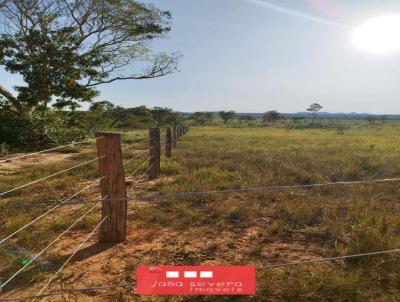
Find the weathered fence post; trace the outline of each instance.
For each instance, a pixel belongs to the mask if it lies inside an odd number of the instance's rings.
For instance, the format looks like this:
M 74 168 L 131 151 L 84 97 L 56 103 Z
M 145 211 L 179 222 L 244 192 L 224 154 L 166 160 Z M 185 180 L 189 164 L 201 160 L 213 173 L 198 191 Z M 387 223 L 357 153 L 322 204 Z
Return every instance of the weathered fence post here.
M 96 141 L 99 160 L 99 167 L 101 178 L 100 184 L 101 188 L 101 193 L 104 200 L 102 203 L 102 219 L 107 218 L 101 225 L 99 237 L 100 242 L 125 242 L 126 236 L 127 196 L 126 192 L 124 171 L 122 162 L 121 139 L 121 134 L 105 132 L 98 132 L 95 136 L 100 138 Z
M 177 141 L 181 140 L 180 139 L 180 135 L 181 137 L 180 133 L 181 135 L 180 130 L 180 125 L 178 125 L 176 126 L 177 132 Z
M 172 156 L 172 139 L 173 141 L 172 134 L 172 128 L 170 127 L 169 126 L 166 130 L 166 145 L 165 156 L 169 158 L 173 157 Z
M 149 136 L 150 140 L 149 149 L 150 154 L 149 167 L 150 169 L 149 174 L 149 178 L 150 180 L 155 179 L 158 177 L 160 168 L 160 158 L 161 152 L 160 137 L 160 129 L 158 128 L 152 128 L 150 129 L 149 130 Z
M 183 126 L 181 125 L 180 124 L 179 129 L 180 137 L 183 136 Z
M 178 141 L 177 132 L 177 128 L 175 125 L 173 128 L 173 139 L 172 144 L 173 142 L 173 147 L 176 148 L 177 146 L 177 139 Z

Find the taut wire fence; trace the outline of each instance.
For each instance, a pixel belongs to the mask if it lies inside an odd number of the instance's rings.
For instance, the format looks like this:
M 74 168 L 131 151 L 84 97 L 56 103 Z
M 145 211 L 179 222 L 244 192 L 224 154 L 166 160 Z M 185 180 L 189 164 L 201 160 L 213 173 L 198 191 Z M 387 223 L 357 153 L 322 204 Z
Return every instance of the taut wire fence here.
M 176 146 L 180 137 L 188 132 L 189 127 L 185 125 L 178 125 L 172 128 L 163 129 L 163 138 L 160 137 L 160 128 L 153 128 L 149 130 L 149 135 L 122 147 L 121 133 L 103 132 L 96 133 L 96 138 L 78 142 L 73 142 L 69 144 L 9 158 L 0 159 L 0 164 L 12 162 L 71 147 L 95 143 L 97 150 L 96 157 L 73 166 L 8 189 L 0 193 L 0 202 L 6 203 L 3 207 L 16 209 L 50 207 L 46 211 L 20 226 L 0 240 L 0 247 L 34 224 L 46 218 L 57 210 L 67 206 L 92 204 L 92 206 L 87 210 L 43 248 L 28 259 L 22 266 L 4 280 L 0 280 L 0 293 L 10 289 L 12 282 L 37 261 L 43 255 L 87 217 L 101 208 L 101 219 L 84 239 L 79 243 L 74 251 L 33 297 L 14 297 L 0 298 L 0 301 L 27 300 L 35 301 L 40 298 L 63 294 L 63 292 L 55 293 L 44 293 L 48 287 L 94 234 L 98 232 L 99 242 L 120 242 L 125 240 L 126 236 L 125 228 L 126 224 L 126 204 L 127 200 L 125 171 L 129 171 L 127 177 L 135 177 L 134 186 L 147 176 L 150 180 L 158 177 L 160 170 L 160 162 L 165 153 L 167 157 L 172 157 L 172 148 Z M 99 177 L 91 182 L 65 199 L 35 204 L 10 204 L 13 194 L 24 189 L 57 177 L 71 173 L 78 168 L 87 166 L 96 162 L 99 164 Z M 96 186 L 100 187 L 102 198 L 87 202 L 87 198 L 81 201 L 76 201 L 76 197 Z M 99 286 L 69 291 L 71 293 L 77 292 L 100 291 L 109 288 L 123 287 L 126 285 L 117 285 L 115 286 Z M 123 162 L 123 152 L 135 150 L 131 157 Z M 78 212 L 84 208 L 72 208 L 66 213 Z M 111 213 L 117 209 L 117 220 Z
M 21 208 L 38 207 L 50 208 L 44 213 L 35 218 L 0 240 L 0 245 L 57 209 L 70 205 L 82 205 L 91 204 L 92 207 L 70 225 L 65 230 L 5 281 L 0 284 L 0 289 L 3 290 L 30 265 L 49 249 L 88 215 L 92 213 L 101 206 L 102 213 L 100 220 L 91 231 L 77 246 L 73 252 L 35 295 L 27 297 L 14 297 L 0 298 L 0 301 L 17 301 L 28 300 L 35 301 L 41 298 L 53 296 L 77 293 L 95 292 L 115 288 L 134 288 L 134 284 L 101 285 L 85 288 L 54 292 L 44 292 L 93 235 L 98 232 L 99 242 L 111 242 L 118 243 L 126 240 L 127 213 L 127 202 L 147 202 L 151 203 L 164 202 L 170 199 L 176 200 L 180 198 L 224 194 L 248 193 L 273 190 L 309 189 L 323 187 L 352 186 L 366 184 L 374 184 L 400 182 L 400 177 L 388 178 L 306 184 L 278 185 L 249 188 L 238 188 L 223 190 L 184 192 L 178 192 L 171 194 L 147 195 L 128 195 L 126 188 L 127 178 L 135 177 L 130 186 L 134 187 L 145 178 L 149 180 L 157 179 L 160 174 L 161 157 L 171 158 L 180 138 L 188 133 L 189 127 L 184 124 L 164 129 L 156 128 L 149 129 L 148 136 L 128 145 L 122 145 L 121 140 L 121 133 L 99 132 L 93 140 L 96 144 L 97 150 L 97 157 L 88 161 L 5 191 L 0 193 L 0 198 L 19 190 L 64 173 L 68 173 L 79 167 L 98 161 L 99 165 L 99 177 L 89 184 L 66 199 L 52 203 L 7 205 L 7 207 Z M 328 257 L 291 262 L 272 264 L 258 265 L 256 269 L 271 269 L 311 264 L 396 253 L 400 253 L 400 248 Z M 101 198 L 79 200 L 75 199 L 78 195 L 96 185 L 100 187 Z M 123 161 L 123 152 L 134 149 L 135 153 L 129 158 Z M 29 156 L 28 154 L 8 159 L 0 160 L 0 163 L 15 160 Z M 31 156 L 63 148 L 58 147 L 30 154 Z M 385 167 L 373 176 L 378 177 L 387 167 Z M 88 143 L 90 141 L 85 141 L 71 144 L 66 146 Z

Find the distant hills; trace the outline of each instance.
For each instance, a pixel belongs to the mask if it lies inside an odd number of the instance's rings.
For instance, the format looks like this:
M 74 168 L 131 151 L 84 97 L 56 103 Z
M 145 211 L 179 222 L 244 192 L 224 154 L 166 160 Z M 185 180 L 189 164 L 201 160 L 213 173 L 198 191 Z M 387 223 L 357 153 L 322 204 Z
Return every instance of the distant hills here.
M 345 113 L 339 112 L 340 113 L 323 112 L 319 112 L 317 116 L 321 118 L 342 119 L 365 119 L 369 117 L 379 119 L 383 117 L 388 120 L 400 119 L 400 114 L 382 114 L 360 113 L 353 112 L 349 113 Z M 285 116 L 289 118 L 298 117 L 308 118 L 311 115 L 307 112 L 298 112 L 296 113 L 280 113 Z M 261 118 L 263 115 L 263 113 L 254 113 L 236 112 L 236 115 L 241 116 L 247 116 L 245 115 L 251 116 L 255 118 Z M 177 112 L 185 116 L 188 116 L 194 113 L 190 112 Z M 218 115 L 218 112 L 209 112 L 215 115 Z
M 369 117 L 373 117 L 374 118 L 379 119 L 383 117 L 386 119 L 400 119 L 400 115 L 392 114 L 381 114 L 359 113 L 354 112 L 348 113 L 338 113 L 322 112 L 318 112 L 318 117 L 326 118 L 339 119 L 364 119 Z M 284 113 L 282 114 L 288 117 L 309 117 L 310 114 L 307 112 L 300 112 L 296 113 Z

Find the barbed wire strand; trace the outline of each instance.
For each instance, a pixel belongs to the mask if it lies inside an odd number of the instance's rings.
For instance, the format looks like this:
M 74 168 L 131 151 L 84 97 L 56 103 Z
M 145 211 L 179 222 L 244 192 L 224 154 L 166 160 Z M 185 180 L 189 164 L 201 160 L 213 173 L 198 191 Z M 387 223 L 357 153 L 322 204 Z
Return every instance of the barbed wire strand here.
M 26 204 L 10 205 L 4 206 L 2 207 L 9 208 L 36 208 L 47 207 L 57 205 L 60 207 L 72 205 L 83 204 L 88 204 L 101 201 L 109 202 L 114 201 L 134 201 L 136 197 L 132 197 L 130 198 L 114 198 L 110 199 L 104 198 L 106 199 L 85 200 L 86 201 L 77 200 L 69 201 L 64 203 L 59 201 L 55 201 L 54 203 L 50 204 L 45 203 L 37 204 Z M 132 185 L 135 185 L 139 183 L 143 178 L 149 172 L 153 165 L 152 163 L 145 172 L 140 175 L 139 174 L 138 180 Z
M 79 200 L 75 199 L 77 200 L 72 200 L 68 202 L 64 203 L 61 201 L 55 201 L 52 203 L 43 203 L 31 204 L 27 204 L 7 205 L 1 207 L 6 208 L 10 208 L 14 209 L 27 208 L 40 208 L 53 206 L 58 205 L 61 207 L 63 207 L 71 205 L 83 204 L 87 204 L 95 202 L 104 201 L 101 199 L 97 199 L 89 200 L 85 199 L 83 202 L 83 200 Z
M 123 165 L 124 166 L 129 163 L 133 161 L 138 158 L 139 158 L 144 154 L 148 152 L 148 150 L 144 150 L 144 151 L 129 159 L 124 162 Z
M 22 267 L 16 272 L 8 279 L 0 285 L 0 291 L 10 282 L 23 271 L 47 250 L 64 235 L 80 222 L 83 219 L 88 215 L 97 207 L 98 203 L 95 204 L 95 205 L 86 212 L 74 222 L 58 236 L 50 243 L 43 249 L 33 257 Z
M 317 184 L 301 185 L 274 186 L 258 188 L 238 189 L 216 191 L 192 192 L 183 192 L 174 194 L 158 195 L 139 195 L 129 196 L 126 198 L 117 198 L 105 199 L 104 201 L 145 201 L 151 201 L 159 199 L 175 198 L 189 196 L 197 196 L 217 194 L 232 193 L 240 193 L 253 192 L 265 190 L 293 189 L 309 188 L 318 187 L 340 185 L 350 185 L 374 183 L 380 183 L 400 181 L 400 178 L 394 178 L 390 179 L 379 179 L 375 180 L 355 181 L 346 182 L 326 183 Z M 81 201 L 75 201 L 70 204 L 75 204 L 88 203 L 88 201 L 83 202 Z M 142 177 L 151 169 L 151 165 L 147 170 L 141 177 Z M 94 202 L 99 200 L 92 200 L 89 202 Z M 25 205 L 18 205 L 19 207 L 23 207 Z M 27 205 L 30 206 L 36 206 L 34 205 Z M 68 205 L 69 203 L 64 204 Z
M 117 133 L 121 135 L 133 134 L 138 135 L 146 135 L 148 131 L 147 127 L 146 129 L 137 129 L 140 131 L 120 131 L 115 133 Z
M 391 253 L 396 253 L 400 252 L 400 249 L 390 249 L 392 250 L 387 250 L 372 252 L 362 253 L 358 254 L 346 255 L 334 257 L 331 257 L 316 259 L 300 261 L 290 262 L 286 263 L 274 264 L 262 266 L 257 266 L 257 268 L 262 269 L 276 268 L 292 266 L 325 262 L 340 260 L 370 256 L 374 256 L 379 255 Z
M 4 163 L 9 162 L 16 159 L 20 159 L 26 157 L 40 154 L 44 153 L 61 149 L 68 147 L 72 147 L 76 145 L 83 144 L 88 142 L 95 141 L 103 137 L 97 137 L 99 138 L 95 138 L 77 142 L 72 142 L 69 144 L 52 148 L 36 152 L 34 152 L 18 156 L 11 158 L 0 159 L 0 163 Z
M 8 205 L 4 205 L 0 207 L 5 208 L 17 209 L 30 208 L 38 208 L 49 207 L 57 205 L 62 206 L 74 205 L 78 204 L 89 203 L 88 201 L 84 201 L 74 200 L 66 203 L 62 203 L 62 201 L 58 200 L 54 201 L 52 203 L 48 202 L 32 204 L 24 204 Z M 89 202 L 93 202 L 95 201 L 91 201 Z
M 150 137 L 146 137 L 148 138 L 145 138 L 134 143 L 129 145 L 129 146 L 122 148 L 122 151 L 125 151 L 136 146 L 141 144 L 150 140 Z
M 133 199 L 129 200 L 126 198 L 113 198 L 111 199 L 104 199 L 82 200 L 75 200 L 65 203 L 55 202 L 57 203 L 48 204 L 44 203 L 40 204 L 29 204 L 23 205 L 25 204 L 13 205 L 5 206 L 3 207 L 10 208 L 17 208 L 15 209 L 24 208 L 41 208 L 48 207 L 56 205 L 59 207 L 63 207 L 71 205 L 91 204 L 94 203 L 101 201 L 107 202 L 116 201 L 134 201 Z M 141 178 L 138 180 L 140 181 L 142 179 Z M 135 182 L 133 185 L 137 184 Z M 139 177 L 143 177 L 144 176 L 139 176 Z
M 0 239 L 0 244 L 4 243 L 6 241 L 26 228 L 42 218 L 48 214 L 52 212 L 63 204 L 66 203 L 86 190 L 95 185 L 98 181 L 99 181 L 106 177 L 104 176 L 100 178 L 99 178 L 89 185 L 83 188 L 68 198 L 61 202 L 61 204 L 55 206 L 50 209 L 46 212 L 37 217 L 36 218 L 14 232 L 1 240 Z
M 294 189 L 309 188 L 329 186 L 350 185 L 379 183 L 400 181 L 400 178 L 389 178 L 385 179 L 365 180 L 359 181 L 337 182 L 319 183 L 315 184 L 299 185 L 282 185 L 272 186 L 253 188 L 235 189 L 223 190 L 205 191 L 195 192 L 185 192 L 173 194 L 160 195 L 138 196 L 132 198 L 146 200 L 181 197 L 186 196 L 198 196 L 218 194 L 231 193 L 239 193 L 254 192 L 266 190 Z
M 148 161 L 148 159 L 147 159 L 141 163 L 134 171 L 130 173 L 127 177 L 131 177 L 132 176 L 142 168 Z
M 140 175 L 138 179 L 133 185 L 135 185 L 139 183 L 143 178 L 143 176 L 144 178 L 153 166 L 153 165 L 154 164 L 150 165 L 146 171 Z
M 95 202 L 104 201 L 104 202 L 119 201 L 134 201 L 134 199 L 124 198 L 114 198 L 108 199 L 106 196 L 105 198 L 97 200 L 93 200 L 79 201 L 71 202 L 64 204 L 60 204 L 60 206 L 64 206 L 72 204 L 87 204 Z M 140 175 L 139 176 L 136 182 L 133 183 L 133 187 L 134 186 L 139 183 L 143 179 L 153 166 L 153 164 L 147 168 L 145 172 Z M 139 170 L 138 168 L 136 171 Z
M 83 246 L 90 238 L 101 225 L 108 217 L 109 216 L 105 216 L 96 226 L 92 231 L 81 243 L 78 247 L 69 257 L 53 276 L 49 278 L 48 282 L 44 285 L 34 297 L 30 302 L 34 302 L 44 291 L 51 283 L 64 268 L 75 255 Z
M 0 197 L 10 193 L 26 187 L 48 179 L 61 174 L 64 173 L 68 172 L 79 167 L 86 165 L 97 160 L 105 157 L 106 156 L 102 156 L 91 160 L 69 168 L 55 173 L 39 179 L 37 179 L 33 181 L 20 186 L 1 193 L 0 192 Z
M 81 201 L 80 200 L 65 202 L 65 203 L 57 201 L 55 203 L 49 204 L 44 203 L 40 204 L 26 204 L 13 205 L 5 206 L 3 207 L 10 208 L 23 208 L 27 207 L 28 208 L 33 207 L 31 208 L 38 207 L 47 207 L 56 205 L 60 207 L 71 205 L 84 204 L 88 204 L 101 201 L 109 202 L 114 201 L 133 201 L 133 199 L 125 198 L 115 198 L 109 199 L 106 198 L 102 199 L 89 200 Z M 133 185 L 134 185 L 138 184 L 141 179 L 149 172 L 153 165 L 152 163 L 145 172 L 140 175 L 138 179 Z M 136 169 L 137 172 L 140 169 Z
M 101 285 L 84 288 L 74 289 L 72 289 L 64 291 L 50 292 L 46 294 L 42 294 L 34 296 L 19 297 L 13 298 L 0 298 L 0 302 L 15 301 L 20 301 L 29 300 L 35 298 L 44 298 L 53 296 L 57 296 L 81 293 L 98 291 L 107 290 L 105 289 L 126 288 L 133 288 L 135 284 L 130 284 L 126 283 L 126 284 L 111 285 L 107 285 L 101 286 Z

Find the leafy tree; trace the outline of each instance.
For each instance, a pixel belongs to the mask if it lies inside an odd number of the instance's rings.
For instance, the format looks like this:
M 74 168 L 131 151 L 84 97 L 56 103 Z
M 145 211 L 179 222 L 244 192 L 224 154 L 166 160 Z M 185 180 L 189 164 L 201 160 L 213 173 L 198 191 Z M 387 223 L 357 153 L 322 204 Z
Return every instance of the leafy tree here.
M 220 110 L 219 115 L 223 120 L 225 124 L 230 120 L 234 119 L 236 115 L 235 111 L 221 111 Z
M 117 119 L 111 113 L 116 107 L 110 102 L 106 101 L 94 102 L 90 107 L 88 111 L 84 118 L 86 127 L 85 127 L 89 132 L 93 132 L 99 129 L 109 129 L 114 127 Z
M 271 122 L 274 126 L 276 122 L 284 118 L 283 117 L 283 116 L 275 110 L 273 111 L 269 111 L 263 114 L 263 122 Z
M 102 112 L 106 112 L 111 110 L 115 108 L 115 105 L 108 101 L 102 101 L 98 102 L 92 103 L 90 107 L 89 106 L 89 111 L 91 112 L 95 112 L 97 111 Z
M 190 119 L 194 121 L 194 124 L 203 126 L 212 123 L 214 118 L 213 114 L 209 112 L 196 112 L 190 116 Z
M 368 120 L 369 125 L 373 125 L 376 121 L 377 119 L 376 117 L 372 115 L 368 115 L 366 118 L 367 122 Z
M 31 116 L 22 116 L 12 110 L 10 111 L 0 104 L 0 141 L 2 146 L 7 145 L 6 149 L 31 151 L 66 143 L 75 140 L 81 140 L 87 136 L 84 123 L 86 120 L 81 117 L 79 112 L 73 111 L 65 111 L 67 112 L 56 111 L 50 112 L 49 116 L 43 117 L 34 112 Z
M 150 126 L 154 124 L 153 113 L 152 115 L 151 109 L 150 109 L 145 106 L 140 106 L 139 107 L 129 108 L 127 109 L 123 109 L 123 117 L 119 126 L 122 128 L 145 128 Z
M 176 124 L 176 122 L 178 118 L 177 114 L 172 111 L 172 109 L 160 107 L 154 107 L 151 111 L 154 120 L 157 126 L 168 125 Z
M 50 103 L 58 109 L 66 107 L 77 108 L 80 102 L 91 101 L 98 93 L 96 86 L 121 80 L 156 78 L 175 72 L 179 54 L 153 54 L 150 45 L 153 40 L 164 37 L 170 30 L 170 22 L 171 16 L 169 12 L 160 10 L 151 5 L 141 3 L 135 0 L 117 0 L 109 1 L 87 0 L 9 0 L 0 3 L 0 15 L 2 19 L 0 42 L 0 63 L 7 71 L 21 75 L 26 85 L 15 86 L 16 96 L 0 86 L 0 94 L 8 103 L 9 108 L 21 115 L 30 115 L 36 111 L 45 116 Z M 129 74 L 125 71 L 128 66 L 130 70 L 137 70 Z
M 128 115 L 125 108 L 124 108 L 120 106 L 116 106 L 110 110 L 106 111 L 104 115 L 105 115 L 105 118 L 110 120 L 111 122 L 111 128 L 127 128 L 131 127 L 127 124 L 131 121 L 128 120 Z M 133 129 L 136 126 L 132 126 Z
M 152 109 L 142 106 L 127 109 L 117 106 L 116 108 L 112 103 L 105 101 L 93 103 L 90 108 L 86 118 L 87 122 L 86 123 L 89 131 L 93 131 L 100 128 L 106 129 L 119 128 L 147 128 L 155 125 L 160 126 L 176 124 L 179 118 L 178 114 L 168 108 L 156 107 Z
M 16 113 L 12 111 L 7 111 L 0 107 L 0 140 L 2 147 L 7 146 L 7 149 L 14 149 L 31 151 L 36 149 L 40 146 L 51 146 L 52 141 L 46 134 L 46 128 L 42 120 L 35 113 L 31 118 L 21 117 Z
M 310 105 L 308 109 L 307 107 L 307 111 L 310 113 L 312 121 L 312 123 L 313 125 L 316 118 L 319 111 L 323 108 L 320 104 L 316 103 L 314 103 Z

